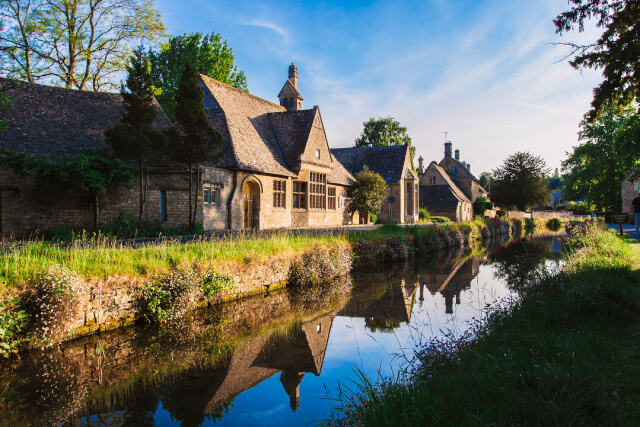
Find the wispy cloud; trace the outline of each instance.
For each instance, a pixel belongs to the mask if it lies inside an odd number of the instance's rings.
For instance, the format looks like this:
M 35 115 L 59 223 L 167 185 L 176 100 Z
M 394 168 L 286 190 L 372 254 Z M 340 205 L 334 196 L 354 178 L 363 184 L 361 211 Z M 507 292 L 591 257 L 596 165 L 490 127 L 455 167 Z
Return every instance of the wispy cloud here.
M 259 27 L 269 29 L 277 33 L 286 39 L 289 37 L 288 33 L 285 29 L 278 25 L 274 23 L 267 21 L 256 19 L 248 21 L 241 21 L 241 24 L 251 26 Z

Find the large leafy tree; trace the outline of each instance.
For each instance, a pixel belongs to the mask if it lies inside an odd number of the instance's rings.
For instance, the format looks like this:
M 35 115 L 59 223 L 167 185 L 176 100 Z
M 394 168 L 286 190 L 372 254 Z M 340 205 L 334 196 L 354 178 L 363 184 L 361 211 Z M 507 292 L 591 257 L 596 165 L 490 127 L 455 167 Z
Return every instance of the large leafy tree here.
M 189 175 L 189 224 L 191 228 L 195 221 L 199 187 L 199 178 L 200 164 L 207 161 L 218 161 L 222 155 L 218 151 L 222 142 L 222 136 L 210 126 L 209 121 L 202 102 L 203 92 L 198 83 L 198 74 L 192 61 L 188 61 L 183 71 L 175 98 L 176 102 L 175 119 L 175 126 L 170 129 L 169 133 L 172 143 L 169 147 L 169 151 L 174 159 L 186 167 Z M 196 182 L 195 197 L 193 197 L 193 182 L 194 168 L 196 172 Z
M 521 211 L 525 211 L 534 206 L 548 203 L 550 195 L 547 185 L 547 176 L 550 171 L 541 157 L 535 156 L 528 152 L 518 152 L 504 159 L 503 165 L 493 170 L 493 176 L 491 198 L 497 206 L 514 206 Z
M 637 163 L 640 158 L 638 149 L 640 134 L 640 115 L 637 108 L 633 105 L 619 110 L 616 106 L 607 105 L 599 117 L 590 123 L 587 117 L 583 120 L 579 134 L 579 141 L 585 141 L 574 149 L 562 163 L 563 170 L 564 186 L 563 192 L 565 199 L 576 199 L 584 196 L 599 210 L 621 210 L 620 184 L 627 174 Z
M 595 19 L 597 27 L 602 28 L 603 32 L 597 40 L 587 44 L 564 43 L 572 48 L 570 56 L 576 56 L 570 63 L 576 69 L 590 68 L 603 70 L 604 81 L 594 90 L 593 109 L 589 112 L 588 120 L 592 121 L 603 112 L 606 104 L 615 102 L 623 106 L 638 98 L 640 82 L 640 24 L 640 3 L 636 0 L 569 0 L 571 9 L 558 15 L 554 21 L 557 33 L 566 33 L 576 29 L 580 32 L 584 31 L 586 21 Z
M 372 171 L 365 165 L 362 171 L 354 175 L 357 181 L 348 209 L 350 213 L 359 212 L 361 216 L 366 217 L 370 214 L 378 214 L 381 209 L 382 203 L 387 193 L 387 185 L 382 176 Z
M 371 146 L 402 145 L 406 144 L 411 145 L 411 139 L 407 133 L 407 128 L 400 125 L 400 123 L 391 117 L 380 117 L 376 119 L 372 117 L 368 121 L 363 123 L 364 128 L 360 137 L 355 140 L 355 147 Z M 410 147 L 412 167 L 415 171 L 414 165 L 415 147 Z
M 105 132 L 106 139 L 113 149 L 116 156 L 122 159 L 131 160 L 137 162 L 140 191 L 139 220 L 143 219 L 146 199 L 148 180 L 148 164 L 152 155 L 164 149 L 167 141 L 165 133 L 155 128 L 154 124 L 158 111 L 153 99 L 157 91 L 151 80 L 149 60 L 144 50 L 140 47 L 135 51 L 127 68 L 128 74 L 126 85 L 122 87 L 123 111 L 120 121 L 111 129 Z
M 0 5 L 0 20 L 4 28 L 0 33 L 0 73 L 31 82 L 42 80 L 56 82 L 67 88 L 90 89 L 96 91 L 114 88 L 118 72 L 123 70 L 133 46 L 153 42 L 164 35 L 164 29 L 159 12 L 154 9 L 153 0 L 1 0 Z
M 9 97 L 6 93 L 6 89 L 7 83 L 0 81 L 0 133 L 6 131 L 8 127 L 8 123 L 5 114 L 9 109 L 11 105 L 11 101 Z
M 227 45 L 227 41 L 223 41 L 219 34 L 212 33 L 203 36 L 200 32 L 171 37 L 167 43 L 162 44 L 159 51 L 150 50 L 149 54 L 152 66 L 153 84 L 162 89 L 162 93 L 156 98 L 170 119 L 174 119 L 175 101 L 180 79 L 188 61 L 194 61 L 197 73 L 205 75 L 244 91 L 248 91 L 246 77 L 243 71 L 238 71 L 232 49 Z
M 491 172 L 482 172 L 480 175 L 479 180 L 480 184 L 485 190 L 489 191 L 492 178 L 492 176 Z
M 30 154 L 14 152 L 6 149 L 0 149 L 0 164 L 8 166 L 17 174 L 21 176 L 31 176 L 43 183 L 59 185 L 68 192 L 79 191 L 90 193 L 93 211 L 93 228 L 96 229 L 98 224 L 100 208 L 99 198 L 101 194 L 105 194 L 109 187 L 118 184 L 124 184 L 133 179 L 134 175 L 130 168 L 117 159 L 110 157 L 106 150 L 92 149 L 84 150 L 82 153 L 59 162 L 51 162 L 49 156 L 38 156 Z

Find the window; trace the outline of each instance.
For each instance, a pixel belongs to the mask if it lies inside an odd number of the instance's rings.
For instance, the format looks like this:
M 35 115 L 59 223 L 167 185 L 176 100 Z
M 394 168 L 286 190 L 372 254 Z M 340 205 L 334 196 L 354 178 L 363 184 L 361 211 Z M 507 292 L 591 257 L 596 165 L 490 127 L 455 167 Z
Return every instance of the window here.
M 309 197 L 310 199 L 309 205 L 311 209 L 326 209 L 326 174 L 311 172 L 310 175 L 310 193 Z
M 634 191 L 638 191 L 640 182 L 638 181 L 634 181 Z
M 411 183 L 407 183 L 406 186 L 406 201 L 407 215 L 411 215 L 413 211 L 412 204 L 412 192 L 413 186 Z
M 318 149 L 317 148 L 315 154 L 317 159 L 320 159 L 320 150 Z
M 274 180 L 273 183 L 274 187 L 273 192 L 273 208 L 286 208 L 286 180 Z
M 328 209 L 335 210 L 336 208 L 336 188 L 334 187 L 329 187 L 328 190 Z
M 628 210 L 629 214 L 633 214 L 634 212 L 633 213 L 633 208 L 632 203 L 628 203 Z
M 306 203 L 307 183 L 303 182 L 295 181 L 293 183 L 293 208 L 306 209 Z
M 160 194 L 160 220 L 163 221 L 167 221 L 167 198 L 166 191 L 161 191 Z
M 436 184 L 436 178 L 434 175 L 433 177 L 429 177 L 429 184 Z
M 203 204 L 206 205 L 218 205 L 219 194 L 219 190 L 218 189 L 208 188 L 204 188 L 203 195 Z

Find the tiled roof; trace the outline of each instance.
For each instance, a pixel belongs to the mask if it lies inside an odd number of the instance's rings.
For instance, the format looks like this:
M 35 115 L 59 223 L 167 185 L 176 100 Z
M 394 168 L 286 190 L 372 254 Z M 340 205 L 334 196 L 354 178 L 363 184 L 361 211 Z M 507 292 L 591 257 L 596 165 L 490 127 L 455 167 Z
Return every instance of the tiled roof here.
M 103 133 L 114 126 L 121 119 L 122 99 L 119 94 L 82 91 L 22 82 L 6 91 L 7 95 L 11 98 L 12 107 L 7 114 L 9 129 L 0 135 L 0 146 L 14 151 L 25 152 L 37 155 L 50 155 L 52 160 L 57 161 L 69 156 L 80 154 L 86 148 L 109 148 Z M 170 126 L 170 122 L 157 104 L 158 112 L 156 127 L 163 129 Z
M 451 189 L 457 199 L 461 201 L 470 202 L 469 198 L 465 194 L 453 181 L 447 172 L 443 168 L 438 165 L 431 163 L 427 169 L 428 172 L 429 168 L 434 168 L 442 177 Z
M 267 114 L 269 122 L 275 135 L 276 141 L 283 153 L 286 163 L 289 168 L 293 168 L 299 165 L 300 154 L 304 152 L 310 133 L 316 113 L 317 108 L 309 110 L 289 111 L 271 113 Z
M 332 163 L 332 172 L 327 179 L 329 183 L 337 184 L 350 185 L 355 185 L 357 182 L 351 173 L 345 169 L 343 165 L 338 161 L 334 157 L 334 161 Z
M 221 113 L 211 114 L 211 125 L 225 136 L 223 150 L 228 155 L 218 166 L 252 170 L 279 175 L 295 176 L 287 167 L 283 152 L 277 143 L 275 135 L 268 118 L 268 113 L 284 112 L 285 108 L 249 94 L 201 74 L 202 80 L 223 112 L 224 120 L 218 115 Z
M 450 157 L 450 161 L 453 161 L 459 171 L 462 171 L 467 177 L 473 181 L 474 181 L 484 189 L 480 184 L 480 183 L 476 178 L 469 170 L 468 168 L 464 166 L 461 162 L 452 157 L 451 159 Z M 439 163 L 442 164 L 444 160 Z
M 420 206 L 428 207 L 429 210 L 433 212 L 449 212 L 456 211 L 459 203 L 468 200 L 463 200 L 458 197 L 450 186 L 446 185 L 429 185 L 425 186 L 420 186 L 419 193 L 419 202 Z
M 354 147 L 348 148 L 332 149 L 331 152 L 336 159 L 349 171 L 354 174 L 363 170 L 365 165 L 372 171 L 381 175 L 387 182 L 394 183 L 398 182 L 402 179 L 405 160 L 409 146 L 407 145 L 394 145 L 392 146 Z

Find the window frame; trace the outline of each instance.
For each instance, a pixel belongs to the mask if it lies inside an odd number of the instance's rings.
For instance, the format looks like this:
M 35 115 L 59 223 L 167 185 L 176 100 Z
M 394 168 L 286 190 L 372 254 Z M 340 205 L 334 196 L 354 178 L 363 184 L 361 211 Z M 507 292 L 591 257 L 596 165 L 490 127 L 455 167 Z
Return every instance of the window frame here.
M 286 209 L 286 203 L 287 199 L 286 194 L 287 181 L 280 179 L 274 179 L 273 182 L 273 205 L 272 205 L 274 209 Z
M 331 210 L 335 210 L 337 209 L 336 202 L 337 194 L 337 190 L 335 186 L 330 186 L 332 187 L 328 187 L 328 209 Z
M 292 190 L 292 209 L 296 209 L 307 210 L 307 182 L 303 181 L 293 181 Z

